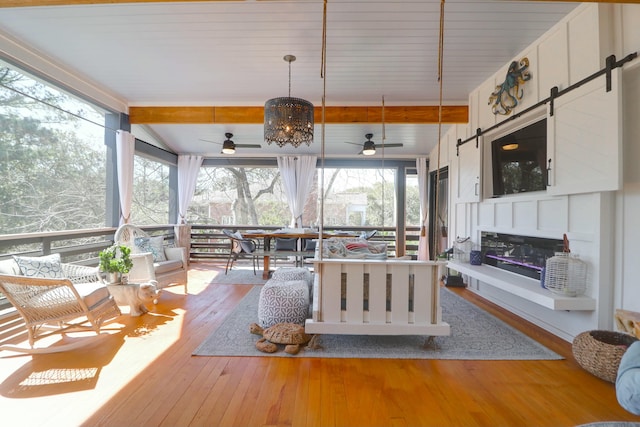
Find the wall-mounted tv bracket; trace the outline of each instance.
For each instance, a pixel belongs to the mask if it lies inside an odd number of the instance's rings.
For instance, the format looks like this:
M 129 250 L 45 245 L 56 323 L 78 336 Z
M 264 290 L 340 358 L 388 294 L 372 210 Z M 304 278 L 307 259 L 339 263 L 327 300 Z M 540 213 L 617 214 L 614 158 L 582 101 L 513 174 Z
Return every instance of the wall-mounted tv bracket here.
M 615 55 L 611 55 L 606 58 L 606 64 L 604 68 L 560 91 L 557 86 L 552 87 L 550 91 L 550 96 L 544 99 L 520 112 L 484 130 L 478 128 L 475 135 L 464 140 L 458 139 L 456 146 L 456 155 L 459 156 L 459 146 L 464 144 L 472 140 L 476 139 L 476 147 L 478 147 L 478 140 L 480 136 L 524 115 L 541 106 L 548 103 L 550 104 L 550 116 L 554 115 L 554 100 L 559 97 L 603 75 L 606 75 L 606 92 L 611 91 L 612 79 L 611 75 L 613 69 L 621 67 L 625 64 L 637 58 L 637 52 L 634 52 L 617 61 Z

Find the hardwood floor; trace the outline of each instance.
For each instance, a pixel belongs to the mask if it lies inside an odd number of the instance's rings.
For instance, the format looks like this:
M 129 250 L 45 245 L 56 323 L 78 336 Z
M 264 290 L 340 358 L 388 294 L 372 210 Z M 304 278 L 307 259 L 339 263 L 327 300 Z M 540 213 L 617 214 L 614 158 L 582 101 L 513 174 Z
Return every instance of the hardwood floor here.
M 463 289 L 457 292 L 528 334 L 567 359 L 559 361 L 488 361 L 280 358 L 258 357 L 192 357 L 191 352 L 225 317 L 249 290 L 252 285 L 207 285 L 213 276 L 225 272 L 218 264 L 198 262 L 191 265 L 188 295 L 184 295 L 182 286 L 165 290 L 154 312 L 135 318 L 124 315 L 109 325 L 113 333 L 92 344 L 71 352 L 32 356 L 0 351 L 0 415 L 3 425 L 44 426 L 447 426 L 573 426 L 585 423 L 608 420 L 640 421 L 617 404 L 614 386 L 595 377 L 580 368 L 572 358 L 569 344 L 501 310 Z

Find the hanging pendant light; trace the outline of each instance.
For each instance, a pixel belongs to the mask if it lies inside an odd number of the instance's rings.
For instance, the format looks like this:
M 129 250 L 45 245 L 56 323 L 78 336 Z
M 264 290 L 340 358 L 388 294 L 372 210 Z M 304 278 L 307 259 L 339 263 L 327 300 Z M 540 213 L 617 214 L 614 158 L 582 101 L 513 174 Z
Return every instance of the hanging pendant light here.
M 265 103 L 264 112 L 264 139 L 268 144 L 275 143 L 282 148 L 286 143 L 297 147 L 303 142 L 309 145 L 313 142 L 314 124 L 314 105 L 308 101 L 298 98 L 291 98 L 291 62 L 295 61 L 296 57 L 292 55 L 286 55 L 283 59 L 289 63 L 289 96 L 270 99 Z

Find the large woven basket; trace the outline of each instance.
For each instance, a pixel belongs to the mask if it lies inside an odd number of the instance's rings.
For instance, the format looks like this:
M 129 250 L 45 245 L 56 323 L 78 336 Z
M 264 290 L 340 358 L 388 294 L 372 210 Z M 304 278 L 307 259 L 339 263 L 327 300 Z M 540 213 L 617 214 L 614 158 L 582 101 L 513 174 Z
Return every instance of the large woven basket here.
M 618 369 L 621 359 L 627 349 L 637 338 L 631 335 L 613 331 L 595 330 L 581 333 L 574 340 L 572 346 L 572 350 L 574 357 L 580 366 L 592 374 L 606 381 L 615 383 Z

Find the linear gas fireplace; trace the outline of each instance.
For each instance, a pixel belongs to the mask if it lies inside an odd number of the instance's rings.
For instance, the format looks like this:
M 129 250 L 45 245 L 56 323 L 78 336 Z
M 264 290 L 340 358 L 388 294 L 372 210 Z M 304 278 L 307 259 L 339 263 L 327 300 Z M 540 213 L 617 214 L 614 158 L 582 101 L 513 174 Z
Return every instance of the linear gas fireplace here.
M 524 236 L 490 232 L 481 232 L 481 247 L 484 264 L 496 267 L 539 280 L 541 272 L 545 265 L 547 259 L 553 256 L 557 252 L 563 252 L 563 240 Z

